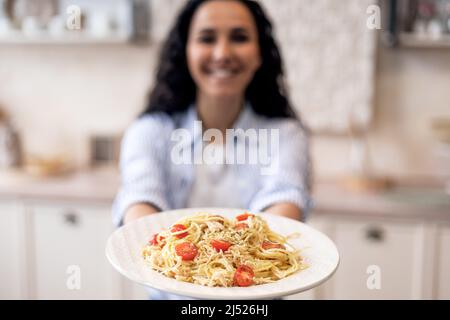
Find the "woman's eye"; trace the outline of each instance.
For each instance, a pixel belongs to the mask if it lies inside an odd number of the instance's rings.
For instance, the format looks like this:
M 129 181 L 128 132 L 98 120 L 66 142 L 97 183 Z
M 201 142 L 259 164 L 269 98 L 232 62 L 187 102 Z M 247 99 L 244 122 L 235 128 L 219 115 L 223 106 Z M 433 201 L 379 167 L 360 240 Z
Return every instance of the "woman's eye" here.
M 211 36 L 202 36 L 198 38 L 198 42 L 207 44 L 211 44 L 215 42 L 215 37 Z
M 250 39 L 249 38 L 247 35 L 241 34 L 235 34 L 237 35 L 232 35 L 231 40 L 234 42 L 243 43 L 241 42 L 246 42 Z

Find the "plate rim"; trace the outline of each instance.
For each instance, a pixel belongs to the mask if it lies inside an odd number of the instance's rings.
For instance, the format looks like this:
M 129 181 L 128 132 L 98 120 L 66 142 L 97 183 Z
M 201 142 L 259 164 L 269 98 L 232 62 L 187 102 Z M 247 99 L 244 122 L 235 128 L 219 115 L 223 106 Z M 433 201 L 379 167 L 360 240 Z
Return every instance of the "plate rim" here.
M 200 207 L 196 208 L 186 208 L 163 211 L 147 216 L 139 218 L 126 225 L 122 225 L 111 233 L 106 242 L 105 254 L 109 262 L 121 275 L 134 282 L 146 288 L 151 288 L 167 292 L 173 294 L 197 299 L 220 300 L 251 300 L 268 299 L 276 297 L 282 297 L 299 293 L 304 292 L 316 287 L 330 279 L 336 272 L 340 264 L 341 260 L 340 254 L 335 243 L 327 235 L 304 222 L 273 214 L 266 212 L 254 212 L 247 209 L 237 208 L 209 207 Z M 165 215 L 175 212 L 182 213 L 184 212 L 193 214 L 196 212 L 207 212 L 209 211 L 227 211 L 232 213 L 232 211 L 241 212 L 245 211 L 253 213 L 257 215 L 274 217 L 277 219 L 282 219 L 293 220 L 325 238 L 333 248 L 336 256 L 336 262 L 331 272 L 326 276 L 320 279 L 298 289 L 293 289 L 285 291 L 281 294 L 268 293 L 266 294 L 258 294 L 257 297 L 245 296 L 233 297 L 222 295 L 211 296 L 210 294 L 202 294 L 201 290 L 197 293 L 187 292 L 182 289 L 168 289 L 153 283 L 150 286 L 148 282 L 133 278 L 122 268 L 115 263 L 110 255 L 109 248 L 113 238 L 117 234 L 122 230 L 129 228 L 133 224 L 137 224 L 139 220 L 149 219 L 157 215 Z M 203 288 L 214 288 L 192 283 L 188 284 L 197 285 Z M 167 277 L 167 280 L 179 281 L 178 280 Z

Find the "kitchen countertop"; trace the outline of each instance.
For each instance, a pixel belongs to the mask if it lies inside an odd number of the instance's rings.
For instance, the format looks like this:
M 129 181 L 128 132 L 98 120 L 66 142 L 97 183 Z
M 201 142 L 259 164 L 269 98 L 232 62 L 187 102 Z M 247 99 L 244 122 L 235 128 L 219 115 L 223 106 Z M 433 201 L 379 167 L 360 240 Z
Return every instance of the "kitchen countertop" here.
M 407 183 L 401 184 L 397 183 L 397 186 L 376 192 L 361 192 L 351 191 L 343 186 L 339 181 L 329 181 L 327 182 L 317 182 L 313 196 L 316 204 L 314 214 L 327 214 L 331 212 L 336 214 L 343 215 L 383 217 L 389 217 L 415 219 L 429 219 L 450 221 L 450 195 L 445 192 L 443 187 L 439 187 L 426 184 L 422 185 L 415 184 L 411 185 Z
M 84 170 L 66 174 L 67 175 L 42 177 L 30 175 L 22 171 L 0 171 L 0 197 L 16 198 L 23 199 L 33 199 L 71 201 L 96 202 L 102 202 L 111 203 L 118 189 L 120 181 L 119 171 L 109 168 L 96 170 Z
M 388 217 L 416 219 L 434 219 L 450 221 L 450 195 L 444 193 L 443 189 L 426 183 L 411 185 L 404 184 L 398 187 L 380 192 L 361 192 L 351 191 L 343 186 L 338 180 L 316 181 L 313 192 L 314 204 L 314 214 L 331 214 L 361 216 Z M 83 170 L 62 176 L 48 177 L 40 177 L 32 176 L 21 171 L 0 171 L 0 197 L 5 198 L 56 201 L 68 201 L 112 203 L 120 182 L 119 172 L 111 167 L 97 170 Z

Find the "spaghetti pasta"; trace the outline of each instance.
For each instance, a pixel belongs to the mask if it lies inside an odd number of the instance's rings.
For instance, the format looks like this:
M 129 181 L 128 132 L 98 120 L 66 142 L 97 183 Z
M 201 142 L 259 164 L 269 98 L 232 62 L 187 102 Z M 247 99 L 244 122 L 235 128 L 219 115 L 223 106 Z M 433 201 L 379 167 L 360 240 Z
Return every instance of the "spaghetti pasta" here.
M 142 251 L 143 257 L 150 267 L 166 276 L 182 281 L 208 286 L 220 286 L 224 287 L 257 285 L 277 281 L 307 267 L 303 261 L 298 251 L 287 242 L 288 238 L 271 231 L 267 223 L 262 217 L 248 213 L 241 214 L 231 221 L 221 216 L 207 213 L 198 214 L 180 219 L 168 230 L 164 230 L 153 236 L 149 243 L 145 245 Z

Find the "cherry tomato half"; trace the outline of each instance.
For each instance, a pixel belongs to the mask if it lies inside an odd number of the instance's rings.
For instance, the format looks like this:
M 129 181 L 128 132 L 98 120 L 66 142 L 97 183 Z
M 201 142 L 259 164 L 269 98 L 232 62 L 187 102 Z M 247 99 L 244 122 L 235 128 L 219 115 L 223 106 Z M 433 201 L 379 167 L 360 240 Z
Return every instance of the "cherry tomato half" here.
M 224 252 L 228 250 L 228 249 L 231 245 L 232 244 L 228 242 L 223 240 L 218 240 L 212 239 L 210 243 L 217 252 L 223 251 Z
M 239 223 L 235 225 L 235 229 L 238 230 L 242 230 L 248 228 L 248 225 L 245 223 Z
M 176 225 L 172 226 L 171 231 L 173 233 L 180 231 L 188 229 L 185 226 L 181 224 L 174 224 Z M 176 237 L 179 239 L 181 239 L 187 236 L 188 234 L 188 232 L 184 232 L 184 233 L 177 234 Z
M 266 249 L 281 248 L 285 248 L 284 245 L 277 243 L 269 241 L 264 240 L 262 244 L 262 248 L 266 250 Z
M 157 233 L 153 235 L 151 240 L 148 242 L 152 245 L 157 245 L 161 243 L 159 242 L 158 241 L 158 236 L 159 234 Z M 165 238 L 166 237 L 160 236 L 160 241 L 163 241 Z
M 198 252 L 197 248 L 193 243 L 189 242 L 182 242 L 184 243 L 177 244 L 175 247 L 176 254 L 181 257 L 183 261 L 189 261 L 193 260 L 196 256 Z
M 242 287 L 246 287 L 251 285 L 252 284 L 253 284 L 254 273 L 251 267 L 244 265 L 240 265 L 237 269 L 234 275 L 234 276 L 233 280 L 235 285 Z
M 248 219 L 248 217 L 253 217 L 254 215 L 249 213 L 246 213 L 239 215 L 235 218 L 239 221 L 244 221 Z

